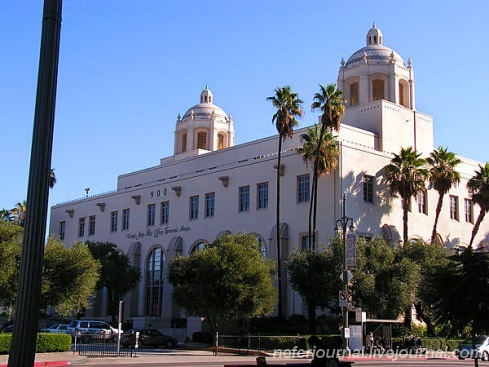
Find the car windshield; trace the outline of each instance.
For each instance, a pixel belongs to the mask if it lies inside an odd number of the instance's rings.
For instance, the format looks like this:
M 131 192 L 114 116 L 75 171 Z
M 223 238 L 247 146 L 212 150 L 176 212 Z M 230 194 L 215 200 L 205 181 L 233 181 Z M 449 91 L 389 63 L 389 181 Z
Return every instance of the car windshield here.
M 478 336 L 476 337 L 475 338 L 475 344 L 483 344 L 485 341 L 487 337 L 483 336 Z M 467 344 L 471 345 L 472 343 L 472 338 L 466 338 L 468 339 L 464 340 L 462 344 Z

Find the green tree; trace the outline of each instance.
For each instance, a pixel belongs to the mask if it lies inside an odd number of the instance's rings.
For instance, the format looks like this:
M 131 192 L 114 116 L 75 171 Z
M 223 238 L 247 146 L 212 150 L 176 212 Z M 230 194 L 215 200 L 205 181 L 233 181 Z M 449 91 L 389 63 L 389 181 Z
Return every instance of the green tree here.
M 100 265 L 98 261 L 94 259 L 89 250 L 83 243 L 75 242 L 69 249 L 56 238 L 49 237 L 45 249 L 43 268 L 42 288 L 41 297 L 41 308 L 45 310 L 52 308 L 59 314 L 65 316 L 78 314 L 81 309 L 90 307 L 89 300 L 95 293 L 96 285 L 99 278 Z
M 357 241 L 357 269 L 353 271 L 353 278 L 351 288 L 352 299 L 356 306 L 365 310 L 370 317 L 379 318 L 396 318 L 415 303 L 415 295 L 421 280 L 419 265 L 402 256 L 401 247 L 391 247 L 382 238 L 378 237 L 368 241 L 360 237 Z
M 128 256 L 118 250 L 117 245 L 109 242 L 87 242 L 88 248 L 95 259 L 100 262 L 101 267 L 99 280 L 97 284 L 97 289 L 100 290 L 106 287 L 107 291 L 109 310 L 113 322 L 116 322 L 117 309 L 115 305 L 115 301 L 120 301 L 124 295 L 139 284 L 141 277 L 140 269 L 132 266 Z
M 332 306 L 331 300 L 337 298 L 339 289 L 340 291 L 342 284 L 340 277 L 340 269 L 332 248 L 329 248 L 324 251 L 297 251 L 293 252 L 288 256 L 286 266 L 288 272 L 290 284 L 293 289 L 299 293 L 308 306 L 308 327 L 310 333 L 316 333 L 316 307 L 328 308 L 333 311 L 337 312 L 336 308 Z
M 433 186 L 439 195 L 438 201 L 435 213 L 435 218 L 431 238 L 431 243 L 434 244 L 435 242 L 437 231 L 437 226 L 442 207 L 444 196 L 454 185 L 458 185 L 461 177 L 459 172 L 456 170 L 456 166 L 460 164 L 461 160 L 456 157 L 455 153 L 448 151 L 447 148 L 439 147 L 439 148 L 431 152 L 429 157 L 426 160 L 429 166 L 429 181 Z
M 447 251 L 443 246 L 435 245 L 431 245 L 421 240 L 410 241 L 402 247 L 402 256 L 419 266 L 421 278 L 419 288 L 417 289 L 415 306 L 418 316 L 426 323 L 428 336 L 435 336 L 436 334 L 433 318 L 432 304 L 437 301 L 433 296 L 431 290 L 431 280 L 438 268 L 446 266 L 449 260 Z
M 472 201 L 477 204 L 478 204 L 480 208 L 480 212 L 472 231 L 469 247 L 472 247 L 474 239 L 485 216 L 485 215 L 489 210 L 489 163 L 487 163 L 483 166 L 479 164 L 479 171 L 476 171 L 474 176 L 468 180 L 467 186 L 472 197 Z
M 272 117 L 272 121 L 275 125 L 279 135 L 277 158 L 276 191 L 276 234 L 277 256 L 277 280 L 278 286 L 277 301 L 277 313 L 278 319 L 283 319 L 282 292 L 282 272 L 280 240 L 280 182 L 282 162 L 281 163 L 282 151 L 282 143 L 285 139 L 293 137 L 293 128 L 298 125 L 297 118 L 303 116 L 303 111 L 301 107 L 303 101 L 299 98 L 297 93 L 292 92 L 290 86 L 283 86 L 285 87 L 275 89 L 275 95 L 267 98 L 277 110 Z
M 301 134 L 301 140 L 303 144 L 298 150 L 298 153 L 301 154 L 306 165 L 311 164 L 313 168 L 313 173 L 312 192 L 309 210 L 309 230 L 310 250 L 315 251 L 316 247 L 316 235 L 315 237 L 317 222 L 317 210 L 318 178 L 325 174 L 329 174 L 337 166 L 339 151 L 335 137 L 326 130 L 319 129 L 316 123 L 313 128 L 308 128 L 307 133 Z M 323 135 L 319 136 L 321 130 Z
M 22 246 L 23 228 L 15 223 L 0 221 L 0 305 L 7 313 L 10 318 L 10 316 L 14 307 L 16 296 L 19 271 L 19 264 Z
M 254 235 L 239 233 L 235 236 L 227 234 L 220 237 L 213 243 L 205 247 L 202 251 L 194 252 L 188 257 L 178 257 L 170 261 L 168 279 L 173 286 L 173 299 L 190 314 L 204 316 L 209 323 L 212 333 L 218 331 L 218 322 L 246 317 L 257 317 L 269 314 L 273 311 L 276 298 L 276 290 L 273 284 L 274 262 L 264 258 Z
M 400 154 L 395 154 L 390 163 L 386 167 L 386 181 L 392 194 L 396 196 L 398 193 L 402 200 L 403 218 L 403 242 L 407 244 L 408 238 L 408 214 L 410 207 L 410 200 L 417 192 L 425 189 L 425 182 L 429 175 L 428 171 L 425 167 L 426 160 L 421 158 L 419 153 L 411 147 L 406 148 L 401 148 Z
M 457 335 L 470 326 L 472 336 L 486 332 L 489 328 L 489 255 L 484 253 L 476 253 L 469 247 L 460 253 L 451 256 L 448 265 L 439 267 L 432 278 L 432 284 L 431 291 L 436 301 L 433 306 L 435 318 L 439 323 L 445 323 L 451 326 L 452 335 Z M 474 363 L 478 365 L 477 357 Z
M 14 222 L 22 227 L 24 226 L 26 215 L 27 204 L 25 200 L 22 202 L 18 202 L 15 207 L 11 211 L 13 215 L 14 219 Z

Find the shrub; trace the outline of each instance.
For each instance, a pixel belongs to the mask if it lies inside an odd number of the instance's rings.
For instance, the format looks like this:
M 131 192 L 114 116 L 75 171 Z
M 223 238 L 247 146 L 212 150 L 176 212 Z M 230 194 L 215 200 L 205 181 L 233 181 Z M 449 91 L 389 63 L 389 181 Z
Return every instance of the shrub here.
M 192 338 L 193 342 L 200 343 L 205 343 L 212 344 L 213 340 L 213 337 L 211 333 L 209 332 L 195 332 L 192 334 Z
M 36 353 L 56 352 L 60 352 L 69 351 L 71 348 L 71 336 L 67 334 L 47 333 L 39 333 L 37 336 Z M 12 333 L 5 333 L 0 335 L 0 354 L 8 354 L 11 346 L 12 338 Z

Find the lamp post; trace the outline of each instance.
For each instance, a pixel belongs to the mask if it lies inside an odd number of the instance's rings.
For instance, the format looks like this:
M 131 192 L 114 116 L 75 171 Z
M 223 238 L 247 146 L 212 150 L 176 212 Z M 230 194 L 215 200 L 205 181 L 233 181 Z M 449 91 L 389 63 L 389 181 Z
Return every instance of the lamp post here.
M 345 208 L 346 204 L 346 196 L 347 195 L 343 194 L 342 201 L 342 217 L 336 221 L 335 231 L 340 232 L 342 236 L 343 254 L 343 264 L 342 279 L 344 287 L 344 292 L 347 296 L 346 302 L 346 306 L 343 306 L 343 318 L 344 322 L 343 329 L 343 340 L 345 351 L 349 355 L 349 345 L 347 332 L 349 331 L 348 306 L 348 285 L 349 281 L 348 277 L 347 250 L 347 243 L 346 239 L 347 235 L 347 229 L 354 231 L 353 218 L 346 216 L 346 212 Z

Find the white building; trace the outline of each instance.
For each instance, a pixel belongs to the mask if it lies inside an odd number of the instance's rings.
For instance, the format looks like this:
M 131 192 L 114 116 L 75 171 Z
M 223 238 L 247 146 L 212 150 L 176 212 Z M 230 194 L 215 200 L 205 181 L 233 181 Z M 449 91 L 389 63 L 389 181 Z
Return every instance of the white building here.
M 61 238 L 68 246 L 75 241 L 108 241 L 116 244 L 142 272 L 141 284 L 126 297 L 125 317 L 157 317 L 161 324 L 170 325 L 170 320 L 186 316 L 171 299 L 171 288 L 164 276 L 167 262 L 177 254 L 187 255 L 204 244 L 212 242 L 225 231 L 236 233 L 242 231 L 255 234 L 262 247 L 265 257 L 276 258 L 275 201 L 277 145 L 278 135 L 235 146 L 233 119 L 214 103 L 212 92 L 206 87 L 200 96 L 200 103 L 190 108 L 182 117 L 178 116 L 174 137 L 174 155 L 160 160 L 159 165 L 119 176 L 117 189 L 110 193 L 92 196 L 53 206 L 51 210 L 50 234 Z M 366 45 L 341 64 L 337 83 L 348 102 L 338 138 L 340 151 L 339 167 L 319 181 L 318 241 L 325 244 L 334 234 L 335 221 L 341 217 L 342 195 L 346 195 L 346 214 L 353 218 L 357 235 L 367 237 L 382 236 L 389 241 L 399 241 L 402 230 L 402 211 L 400 199 L 391 197 L 384 183 L 384 168 L 401 148 L 411 146 L 426 157 L 433 149 L 433 117 L 415 110 L 415 80 L 411 61 L 405 63 L 399 54 L 384 45 L 381 31 L 374 26 L 367 34 Z M 299 129 L 283 145 L 283 162 L 280 245 L 283 258 L 295 248 L 300 248 L 307 240 L 309 196 L 312 173 L 296 150 L 301 146 L 300 136 L 306 129 Z M 462 176 L 460 185 L 451 189 L 445 198 L 438 226 L 439 238 L 448 248 L 469 243 L 474 220 L 480 209 L 471 202 L 466 184 L 478 168 L 478 162 L 460 157 L 463 162 L 458 168 Z M 435 190 L 430 189 L 413 200 L 409 220 L 410 237 L 430 240 L 438 194 Z M 304 313 L 302 299 L 284 281 L 284 315 Z M 489 235 L 489 224 L 483 222 L 475 243 L 484 247 Z M 93 311 L 96 316 L 104 315 L 103 302 L 97 302 Z

